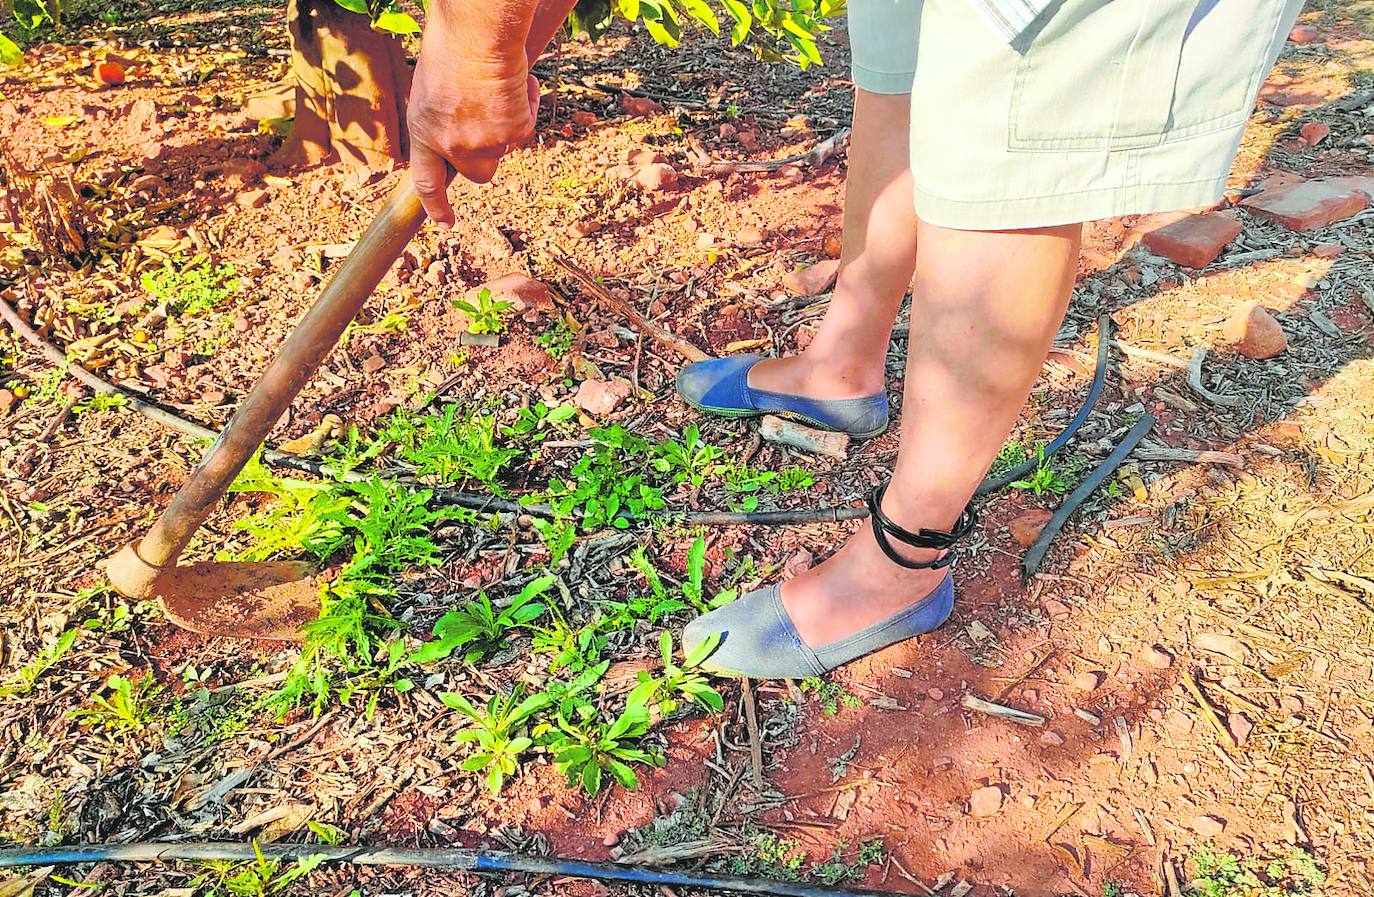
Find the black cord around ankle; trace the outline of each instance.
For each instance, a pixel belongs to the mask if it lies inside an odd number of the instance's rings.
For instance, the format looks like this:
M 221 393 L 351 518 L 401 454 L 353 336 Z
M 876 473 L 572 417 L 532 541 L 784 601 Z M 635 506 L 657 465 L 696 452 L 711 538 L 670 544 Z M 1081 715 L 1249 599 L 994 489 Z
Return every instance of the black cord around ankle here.
M 868 504 L 875 538 L 880 548 L 892 562 L 906 569 L 936 569 L 945 567 L 952 563 L 954 555 L 948 550 L 971 533 L 977 524 L 977 515 L 971 504 L 966 507 L 951 531 L 942 531 L 923 528 L 915 532 L 909 531 L 892 522 L 882 511 L 880 505 L 889 482 L 875 487 L 869 495 Z M 910 547 L 922 549 L 945 550 L 946 554 L 932 561 L 912 561 L 899 554 L 891 544 L 889 538 L 895 539 Z

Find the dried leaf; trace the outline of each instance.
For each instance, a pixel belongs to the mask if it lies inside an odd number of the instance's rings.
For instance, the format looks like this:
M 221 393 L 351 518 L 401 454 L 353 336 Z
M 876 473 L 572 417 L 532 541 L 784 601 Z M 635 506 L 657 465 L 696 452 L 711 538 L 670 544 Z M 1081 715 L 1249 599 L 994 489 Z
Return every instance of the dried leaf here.
M 0 881 L 0 897 L 31 897 L 36 887 L 47 879 L 48 875 L 54 871 L 55 866 L 47 866 L 18 877 Z

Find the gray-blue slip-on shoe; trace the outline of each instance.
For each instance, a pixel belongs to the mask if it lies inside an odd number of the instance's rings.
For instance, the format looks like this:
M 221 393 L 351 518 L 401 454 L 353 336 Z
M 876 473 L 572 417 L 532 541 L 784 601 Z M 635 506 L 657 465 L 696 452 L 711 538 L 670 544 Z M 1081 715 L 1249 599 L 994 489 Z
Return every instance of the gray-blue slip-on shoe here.
M 846 433 L 855 438 L 870 438 L 883 432 L 889 423 L 889 404 L 885 393 L 850 399 L 819 399 L 758 389 L 748 385 L 748 371 L 765 357 L 756 355 L 744 355 L 694 362 L 683 367 L 676 378 L 676 387 L 679 394 L 689 405 L 704 412 L 731 417 L 746 417 L 774 414 L 795 419 L 819 428 Z
M 953 605 L 953 578 L 948 573 L 936 588 L 915 604 L 850 636 L 812 649 L 798 634 L 782 602 L 778 584 L 759 589 L 687 623 L 681 640 L 686 652 L 716 633 L 720 636 L 719 645 L 701 665 L 702 671 L 723 676 L 744 676 L 752 678 L 808 678 L 822 675 L 844 664 L 888 646 L 938 629 L 951 614 Z
M 702 669 L 710 673 L 758 678 L 807 678 L 822 674 L 869 653 L 937 629 L 951 614 L 954 601 L 952 575 L 948 572 L 933 590 L 901 611 L 847 637 L 813 648 L 800 637 L 781 599 L 780 584 L 762 588 L 694 620 L 684 628 L 682 643 L 687 653 L 715 634 L 720 637 L 716 648 L 702 664 Z M 948 568 L 955 559 L 951 549 L 977 527 L 977 515 L 971 506 L 966 508 L 950 531 L 927 529 L 908 531 L 890 520 L 880 507 L 888 484 L 877 485 L 868 496 L 871 532 L 883 554 L 896 565 L 911 570 Z M 892 546 L 892 539 L 912 548 L 940 551 L 932 560 L 911 560 Z

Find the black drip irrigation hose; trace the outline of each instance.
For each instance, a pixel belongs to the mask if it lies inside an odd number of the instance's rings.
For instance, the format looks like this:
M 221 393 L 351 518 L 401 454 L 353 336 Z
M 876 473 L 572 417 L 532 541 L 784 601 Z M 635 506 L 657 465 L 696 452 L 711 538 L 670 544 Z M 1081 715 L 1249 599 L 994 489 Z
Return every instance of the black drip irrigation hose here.
M 219 434 L 208 427 L 181 417 L 152 402 L 148 398 L 115 385 L 73 363 L 55 346 L 43 339 L 7 302 L 0 298 L 0 315 L 54 364 L 67 365 L 70 374 L 97 392 L 124 396 L 129 407 L 158 422 L 194 438 L 213 440 Z M 747 512 L 713 511 L 669 511 L 653 515 L 655 519 L 691 525 L 723 526 L 736 525 L 782 526 L 840 522 L 868 517 L 868 507 L 827 507 Z M 432 500 L 439 505 L 458 506 L 481 512 L 550 517 L 554 514 L 546 504 L 525 505 L 507 499 L 445 487 L 435 487 L 399 476 L 396 481 L 432 491 Z M 1111 323 L 1110 315 L 1104 312 L 1099 318 L 1098 351 L 1093 379 L 1083 404 L 1064 430 L 1044 447 L 1043 458 L 1052 457 L 1074 437 L 1092 411 L 1102 391 L 1108 367 Z M 363 480 L 367 477 L 355 471 L 342 471 L 322 462 L 265 448 L 261 459 L 270 465 L 347 481 Z M 976 496 L 998 491 L 1036 469 L 1042 459 L 1039 454 L 998 475 L 985 478 L 975 491 Z M 639 519 L 623 512 L 620 517 L 632 521 Z M 392 477 L 393 472 L 375 471 Z
M 692 525 L 748 525 L 779 526 L 809 523 L 839 522 L 868 517 L 868 508 L 843 506 L 803 509 L 745 512 L 713 511 L 666 511 L 653 515 L 653 519 Z M 376 472 L 412 487 L 431 491 L 431 502 L 441 506 L 456 506 L 487 513 L 527 514 L 534 517 L 553 518 L 553 510 L 546 504 L 526 504 L 485 494 L 468 492 L 447 487 L 429 485 L 385 470 Z M 361 473 L 343 471 L 312 459 L 276 452 L 263 452 L 263 459 L 270 465 L 313 474 L 321 477 L 355 481 L 366 479 Z M 634 521 L 643 519 L 622 512 L 618 518 Z
M 1073 438 L 1094 409 L 1104 387 L 1107 372 L 1111 332 L 1111 317 L 1104 312 L 1099 319 L 1098 348 L 1094 375 L 1083 403 L 1064 430 L 1045 446 L 1044 451 L 997 475 L 985 478 L 975 491 L 976 496 L 997 491 L 1031 473 L 1046 459 L 1058 452 Z M 670 511 L 658 514 L 654 518 L 690 525 L 726 526 L 734 525 L 782 526 L 818 523 L 832 523 L 869 517 L 868 507 L 828 507 L 749 512 L 708 511 Z M 537 504 L 526 505 L 493 496 L 445 487 L 435 487 L 398 477 L 398 481 L 432 491 L 432 501 L 440 505 L 458 506 L 481 512 L 524 514 L 541 517 L 552 517 L 552 511 L 547 505 Z M 360 474 L 342 472 L 316 460 L 275 452 L 264 452 L 264 460 L 270 464 L 324 477 L 340 477 L 347 480 L 364 479 Z M 621 518 L 634 521 L 636 517 L 622 512 Z
M 1157 421 L 1153 415 L 1146 413 L 1133 427 L 1108 456 L 1070 494 L 1041 531 L 1022 559 L 1022 580 L 1028 580 L 1038 569 L 1051 543 L 1075 510 L 1126 458 L 1140 441 L 1151 431 Z
M 264 857 L 287 862 L 324 857 L 324 862 L 433 868 L 474 873 L 516 873 L 571 876 L 599 881 L 707 889 L 782 897 L 885 897 L 891 892 L 863 889 L 848 889 L 733 875 L 695 874 L 638 866 L 560 858 L 548 858 L 505 852 L 442 848 L 404 848 L 279 844 L 254 845 L 229 842 L 194 842 L 172 843 L 145 842 L 126 844 L 0 850 L 0 868 L 102 862 L 138 863 L 174 860 L 200 862 L 215 860 L 254 861 L 260 851 Z

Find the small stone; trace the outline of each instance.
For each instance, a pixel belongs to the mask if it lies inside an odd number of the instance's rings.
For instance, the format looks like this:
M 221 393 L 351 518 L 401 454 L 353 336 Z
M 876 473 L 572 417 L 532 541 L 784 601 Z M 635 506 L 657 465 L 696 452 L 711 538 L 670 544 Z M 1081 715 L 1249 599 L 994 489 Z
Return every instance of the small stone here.
M 605 415 L 614 411 L 631 395 L 632 389 L 629 383 L 619 380 L 606 380 L 590 379 L 582 382 L 573 398 L 575 404 L 593 415 Z
M 573 122 L 579 126 L 586 128 L 592 126 L 598 121 L 598 117 L 592 112 L 585 110 L 578 110 L 573 113 L 572 118 Z
M 162 366 L 158 365 L 150 365 L 143 368 L 142 374 L 144 379 L 153 384 L 156 389 L 166 389 L 171 383 L 173 378 L 171 372 Z
M 677 184 L 678 176 L 676 170 L 669 164 L 660 162 L 641 167 L 630 179 L 637 185 L 650 192 L 662 192 L 670 189 Z
M 567 231 L 568 235 L 574 238 L 580 239 L 584 239 L 593 235 L 600 230 L 600 224 L 593 219 L 588 218 L 579 220 L 568 226 Z
M 738 231 L 734 239 L 735 244 L 742 246 L 749 247 L 761 245 L 764 241 L 764 234 L 759 228 L 751 226 L 745 226 Z
M 751 129 L 739 131 L 736 137 L 738 143 L 747 150 L 752 150 L 757 147 L 759 140 L 757 132 Z
M 1092 671 L 1079 674 L 1074 677 L 1073 684 L 1076 689 L 1083 692 L 1090 692 L 1095 690 L 1100 686 L 1104 679 L 1104 675 L 1099 671 Z
M 1320 30 L 1314 26 L 1307 24 L 1297 24 L 1291 29 L 1288 39 L 1291 42 L 1297 44 L 1307 44 L 1315 42 L 1321 39 L 1322 34 Z
M 943 690 L 937 687 L 932 687 L 927 690 L 927 695 L 930 700 L 938 702 L 944 700 L 945 694 Z
M 1141 659 L 1147 665 L 1153 668 L 1162 670 L 1167 669 L 1172 665 L 1173 661 L 1172 655 L 1157 645 L 1146 647 L 1141 653 Z
M 19 400 L 16 394 L 8 388 L 4 388 L 0 390 L 0 417 L 7 417 Z
M 647 97 L 639 97 L 628 94 L 622 94 L 620 102 L 622 112 L 632 117 L 646 117 L 661 114 L 665 108 L 659 103 Z
M 1239 712 L 1233 712 L 1228 715 L 1227 727 L 1238 744 L 1245 744 L 1253 730 L 1254 725 L 1245 715 Z
M 1332 242 L 1315 243 L 1311 248 L 1311 254 L 1316 257 L 1327 260 L 1334 259 L 1342 255 L 1346 252 L 1347 248 L 1344 244 Z
M 1300 129 L 1300 135 L 1302 140 L 1307 146 L 1311 147 L 1315 146 L 1327 137 L 1330 132 L 1330 127 L 1324 123 L 1313 121 L 1302 125 Z
M 1067 616 L 1071 613 L 1071 608 L 1063 602 L 1053 599 L 1043 599 L 1042 606 L 1047 615 L 1052 618 L 1059 618 Z
M 241 333 L 247 332 L 250 329 L 251 325 L 247 318 L 242 315 L 238 315 L 234 320 L 233 325 L 235 331 Z
M 641 168 L 649 165 L 669 163 L 668 157 L 660 151 L 645 147 L 629 150 L 626 155 L 626 163 L 635 168 Z
M 479 229 L 476 235 L 475 248 L 478 252 L 499 259 L 510 259 L 514 254 L 514 248 L 510 241 L 502 231 L 494 225 L 488 225 Z
M 109 86 L 117 86 L 123 84 L 126 79 L 126 70 L 124 65 L 119 62 L 107 59 L 95 66 L 93 74 L 100 83 Z
M 1299 91 L 1267 83 L 1260 88 L 1259 97 L 1270 104 L 1282 107 L 1302 106 L 1304 107 L 1321 105 L 1327 99 L 1324 93 L 1313 91 Z
M 1250 650 L 1246 644 L 1236 637 L 1221 633 L 1204 633 L 1197 636 L 1194 640 L 1195 646 L 1202 650 L 1222 655 L 1238 663 L 1244 663 L 1248 657 Z
M 146 174 L 133 180 L 129 185 L 129 191 L 133 193 L 156 193 L 167 189 L 168 185 L 164 179 L 156 175 Z
M 1019 544 L 1025 547 L 1032 545 L 1053 516 L 1052 512 L 1046 509 L 1033 509 L 1019 515 L 1007 523 L 1008 529 L 1013 539 Z
M 1256 301 L 1251 300 L 1242 304 L 1223 325 L 1223 337 L 1234 350 L 1250 359 L 1268 359 L 1281 353 L 1287 348 L 1287 337 L 1275 318 Z
M 1308 180 L 1294 185 L 1265 190 L 1242 201 L 1242 206 L 1259 217 L 1278 222 L 1292 231 L 1306 231 L 1320 228 L 1357 214 L 1369 205 L 1369 196 L 1360 189 L 1338 182 Z
M 1200 815 L 1191 820 L 1189 827 L 1200 837 L 1206 839 L 1213 839 L 1221 835 L 1226 826 L 1225 820 L 1209 815 Z
M 988 786 L 975 790 L 970 797 L 970 814 L 976 818 L 986 818 L 996 815 L 1002 807 L 1005 796 L 1001 786 Z
M 295 270 L 295 251 L 289 244 L 273 253 L 269 260 L 270 265 L 275 269 L 283 273 L 289 273 Z
M 784 165 L 777 170 L 776 174 L 779 178 L 787 183 L 794 185 L 800 185 L 805 179 L 804 173 L 798 166 L 792 165 Z
M 826 235 L 823 242 L 823 248 L 825 253 L 829 258 L 836 259 L 840 258 L 843 250 L 843 242 L 842 235 L 838 233 L 833 232 Z
M 371 375 L 377 373 L 385 367 L 385 360 L 379 355 L 374 353 L 364 360 L 362 364 L 362 369 L 364 374 Z
M 247 157 L 236 157 L 228 160 L 221 166 L 221 171 L 224 176 L 237 179 L 245 185 L 255 182 L 268 172 L 267 166 L 258 160 Z
M 259 208 L 266 204 L 270 197 L 268 191 L 264 189 L 256 189 L 243 192 L 237 195 L 236 200 L 239 205 L 245 208 L 254 209 Z
M 443 260 L 436 260 L 427 266 L 423 276 L 424 281 L 434 286 L 438 286 L 443 283 L 447 273 L 447 266 Z
M 603 839 L 603 845 L 607 847 L 613 847 L 617 845 L 621 839 L 621 835 L 618 833 L 612 833 L 607 835 Z
M 1145 234 L 1142 241 L 1150 252 L 1187 267 L 1202 268 L 1214 261 L 1227 245 L 1242 232 L 1242 224 L 1232 216 L 1220 212 L 1188 216 L 1178 221 Z
M 802 269 L 790 272 L 782 278 L 782 285 L 790 294 L 806 297 L 819 295 L 830 289 L 836 282 L 840 265 L 838 259 L 828 259 Z
M 295 93 L 294 84 L 288 81 L 274 86 L 245 99 L 244 110 L 248 117 L 257 120 L 291 118 L 295 113 Z
M 1053 731 L 1046 731 L 1040 735 L 1038 740 L 1042 744 L 1049 746 L 1062 746 L 1065 742 L 1064 737 Z
M 500 301 L 509 301 L 513 303 L 515 312 L 520 312 L 530 307 L 545 312 L 554 310 L 555 306 L 550 286 L 516 271 L 487 282 L 469 293 L 468 301 L 472 303 L 483 288 L 489 290 L 492 299 Z
M 794 553 L 784 564 L 783 572 L 784 578 L 793 578 L 808 570 L 814 563 L 814 556 L 812 552 L 803 548 Z

